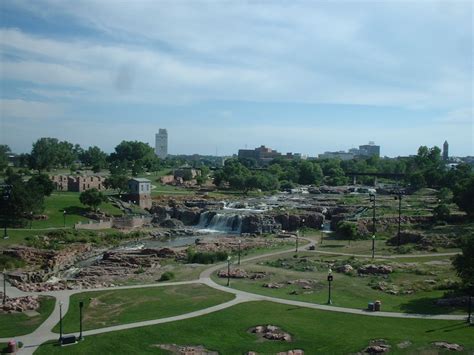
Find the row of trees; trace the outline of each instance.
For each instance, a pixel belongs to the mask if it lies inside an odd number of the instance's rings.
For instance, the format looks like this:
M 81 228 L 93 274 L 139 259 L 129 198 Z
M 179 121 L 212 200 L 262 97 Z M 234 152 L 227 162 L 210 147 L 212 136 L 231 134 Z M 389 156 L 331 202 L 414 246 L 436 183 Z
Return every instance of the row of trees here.
M 115 151 L 109 155 L 96 146 L 94 146 L 84 149 L 78 144 L 75 145 L 66 141 L 60 141 L 55 138 L 40 138 L 33 145 L 30 154 L 20 154 L 15 161 L 16 167 L 27 168 L 36 170 L 40 173 L 49 171 L 54 168 L 66 168 L 77 169 L 76 162 L 84 166 L 91 168 L 95 173 L 107 168 L 114 173 L 126 173 L 130 171 L 132 175 L 136 175 L 146 171 L 154 171 L 158 170 L 164 166 L 163 162 L 154 154 L 154 150 L 146 143 L 135 141 L 124 141 L 115 147 Z M 5 169 L 8 162 L 7 158 L 11 148 L 5 145 L 0 145 L 0 171 Z

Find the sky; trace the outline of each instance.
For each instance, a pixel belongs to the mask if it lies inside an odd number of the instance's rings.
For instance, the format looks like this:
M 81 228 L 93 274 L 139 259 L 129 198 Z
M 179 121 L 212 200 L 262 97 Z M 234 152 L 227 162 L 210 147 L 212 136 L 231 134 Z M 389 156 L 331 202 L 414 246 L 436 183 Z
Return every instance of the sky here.
M 160 127 L 168 130 L 170 154 L 233 155 L 240 149 L 265 145 L 284 153 L 295 152 L 313 156 L 323 152 L 345 150 L 373 141 L 380 145 L 382 157 L 415 154 L 420 145 L 441 147 L 446 139 L 450 145 L 450 156 L 474 155 L 473 92 L 473 1 L 387 1 L 268 1 L 36 0 L 1 0 L 0 7 L 0 144 L 8 144 L 14 153 L 29 152 L 34 141 L 41 137 L 53 137 L 86 147 L 96 145 L 109 153 L 123 140 L 140 140 L 154 145 L 154 135 Z

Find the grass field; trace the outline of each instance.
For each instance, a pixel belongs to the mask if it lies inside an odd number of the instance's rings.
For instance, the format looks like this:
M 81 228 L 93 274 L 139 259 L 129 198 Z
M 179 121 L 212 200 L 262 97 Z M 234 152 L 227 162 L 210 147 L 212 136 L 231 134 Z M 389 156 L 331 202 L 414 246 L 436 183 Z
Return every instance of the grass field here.
M 40 301 L 40 307 L 38 311 L 39 315 L 30 317 L 22 313 L 0 314 L 0 337 L 12 337 L 27 334 L 32 332 L 50 315 L 54 308 L 55 299 L 51 297 L 45 297 L 41 296 Z
M 265 259 L 245 264 L 240 267 L 249 273 L 256 272 L 264 272 L 268 275 L 262 279 L 231 279 L 231 287 L 250 292 L 280 298 L 324 304 L 328 301 L 328 285 L 326 280 L 329 264 L 335 264 L 339 265 L 350 264 L 355 268 L 359 265 L 363 265 L 372 263 L 392 265 L 396 269 L 392 274 L 386 275 L 360 277 L 355 274 L 352 276 L 341 273 L 333 272 L 334 280 L 332 284 L 332 303 L 336 306 L 360 309 L 366 309 L 368 303 L 377 300 L 382 301 L 382 310 L 399 312 L 433 314 L 453 313 L 465 314 L 468 309 L 449 307 L 439 307 L 434 302 L 443 296 L 449 283 L 457 280 L 449 259 L 443 258 L 427 260 L 421 259 L 372 261 L 372 259 L 357 259 L 327 255 L 319 255 L 300 253 L 295 260 L 292 253 L 282 256 Z M 302 285 L 287 283 L 296 280 L 313 280 L 312 286 L 306 289 Z M 267 288 L 262 286 L 269 283 L 276 283 L 281 284 L 282 288 Z M 397 290 L 397 294 L 392 294 L 376 288 L 380 284 L 388 290 Z M 213 279 L 224 286 L 227 280 L 213 275 Z
M 424 354 L 437 354 L 431 343 L 438 341 L 455 342 L 465 347 L 467 354 L 474 349 L 474 328 L 467 326 L 465 322 L 415 319 L 401 319 L 361 316 L 333 312 L 329 312 L 276 304 L 268 302 L 252 302 L 235 306 L 228 309 L 196 318 L 165 324 L 85 337 L 84 341 L 74 346 L 62 348 L 52 343 L 41 345 L 36 354 L 162 354 L 169 353 L 157 348 L 156 344 L 204 345 L 207 349 L 217 351 L 222 355 L 246 354 L 250 350 L 263 354 L 271 354 L 292 349 L 303 349 L 306 354 L 347 354 L 362 351 L 372 339 L 385 339 L 392 347 L 391 353 L 415 354 L 431 350 Z M 293 339 L 291 343 L 263 340 L 248 331 L 251 327 L 264 324 L 277 325 L 292 335 Z M 406 341 L 410 342 L 408 348 L 402 349 L 396 345 Z
M 186 313 L 205 308 L 234 299 L 232 294 L 221 292 L 200 284 L 144 288 L 80 293 L 71 297 L 69 310 L 63 321 L 64 333 L 79 331 L 79 302 L 84 301 L 84 330 L 104 327 L 172 316 Z M 56 324 L 55 331 L 59 332 L 59 326 Z
M 63 211 L 66 211 L 66 217 L 65 219 L 67 227 L 71 227 L 76 223 L 82 221 L 88 221 L 88 219 L 79 215 L 80 213 L 85 211 L 87 207 L 81 204 L 79 200 L 79 193 L 73 192 L 57 192 L 45 198 L 45 211 L 42 213 L 48 215 L 49 219 L 43 220 L 33 221 L 32 228 L 39 228 L 64 227 L 64 218 Z M 109 203 L 102 203 L 99 208 L 102 211 L 112 215 L 121 215 L 121 211 Z

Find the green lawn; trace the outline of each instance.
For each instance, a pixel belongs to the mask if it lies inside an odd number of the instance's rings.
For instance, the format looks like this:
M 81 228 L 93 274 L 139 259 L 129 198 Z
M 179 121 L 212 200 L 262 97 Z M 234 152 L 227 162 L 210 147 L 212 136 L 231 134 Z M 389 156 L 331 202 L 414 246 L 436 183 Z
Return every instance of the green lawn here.
M 85 292 L 71 296 L 70 308 L 63 321 L 64 333 L 79 331 L 79 302 L 84 301 L 84 329 L 93 329 L 122 324 L 167 317 L 186 313 L 216 305 L 233 299 L 234 295 L 215 290 L 200 284 L 143 288 L 136 289 L 101 291 L 97 292 Z M 59 332 L 59 326 L 56 324 L 55 331 Z
M 404 264 L 394 260 L 378 261 L 374 263 L 387 264 L 400 264 L 393 273 L 387 276 L 373 276 L 361 277 L 356 275 L 352 276 L 334 272 L 334 280 L 332 284 L 332 303 L 336 306 L 360 309 L 366 309 L 368 303 L 381 299 L 383 311 L 432 314 L 442 314 L 447 313 L 464 314 L 468 311 L 463 308 L 440 307 L 435 305 L 435 301 L 443 296 L 446 291 L 441 285 L 446 284 L 446 280 L 453 281 L 457 279 L 448 259 L 438 259 L 436 263 L 420 258 L 417 265 L 413 265 L 417 260 L 405 260 Z M 256 272 L 266 272 L 267 276 L 262 279 L 231 279 L 231 287 L 250 292 L 280 298 L 323 304 L 328 301 L 328 290 L 327 277 L 328 263 L 339 263 L 356 265 L 356 261 L 352 260 L 347 257 L 340 257 L 299 253 L 299 259 L 294 259 L 293 253 L 282 256 L 263 259 L 240 266 L 249 273 Z M 287 265 L 291 264 L 303 268 L 307 266 L 315 267 L 315 270 L 300 271 L 293 269 L 268 265 L 266 261 L 275 261 L 279 259 Z M 399 290 L 399 294 L 392 294 L 372 288 L 380 282 L 384 282 L 389 285 L 393 285 Z M 316 281 L 310 289 L 303 289 L 303 285 L 287 284 L 287 282 L 302 279 Z M 267 283 L 279 283 L 284 286 L 277 289 L 262 287 Z M 212 278 L 222 285 L 226 285 L 227 279 L 217 277 L 215 273 Z M 370 264 L 374 262 L 370 259 L 358 259 L 359 264 Z M 441 290 L 430 284 L 431 280 L 435 281 L 437 286 L 440 285 Z M 404 294 L 403 290 L 414 290 L 413 294 Z M 439 260 L 445 263 L 438 264 Z
M 22 313 L 0 314 L 0 337 L 12 337 L 27 334 L 32 332 L 50 315 L 54 308 L 55 300 L 53 297 L 47 297 L 41 296 L 40 301 L 40 307 L 38 311 L 39 315 L 30 317 Z
M 152 191 L 152 197 L 154 196 L 170 194 L 181 195 L 194 195 L 196 191 L 189 189 L 185 189 L 185 188 L 168 185 L 164 185 L 158 182 L 154 182 L 152 185 L 156 186 L 155 187 Z
M 169 354 L 157 348 L 156 344 L 204 345 L 207 349 L 217 351 L 222 355 L 246 354 L 250 350 L 263 354 L 271 354 L 292 349 L 303 349 L 306 354 L 347 354 L 362 351 L 372 339 L 385 339 L 392 347 L 391 353 L 409 353 L 414 354 L 433 349 L 431 343 L 437 341 L 455 342 L 464 346 L 468 353 L 474 349 L 474 328 L 467 326 L 464 322 L 415 319 L 398 319 L 361 316 L 332 312 L 328 312 L 266 302 L 251 302 L 232 307 L 225 310 L 199 317 L 171 323 L 91 336 L 87 336 L 84 341 L 70 347 L 62 348 L 52 343 L 42 345 L 35 354 L 56 354 L 60 353 L 75 354 Z M 263 340 L 248 331 L 251 327 L 264 324 L 277 325 L 292 335 L 293 339 L 291 343 Z M 410 341 L 411 345 L 403 350 L 396 346 L 404 341 Z

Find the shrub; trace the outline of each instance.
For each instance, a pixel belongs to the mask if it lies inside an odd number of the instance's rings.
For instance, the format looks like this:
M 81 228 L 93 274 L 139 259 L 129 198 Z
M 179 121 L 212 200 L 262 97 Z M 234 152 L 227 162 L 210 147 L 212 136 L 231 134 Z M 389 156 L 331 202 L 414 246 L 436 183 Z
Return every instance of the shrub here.
M 167 271 L 163 273 L 158 281 L 168 281 L 174 279 L 175 276 L 173 272 Z

